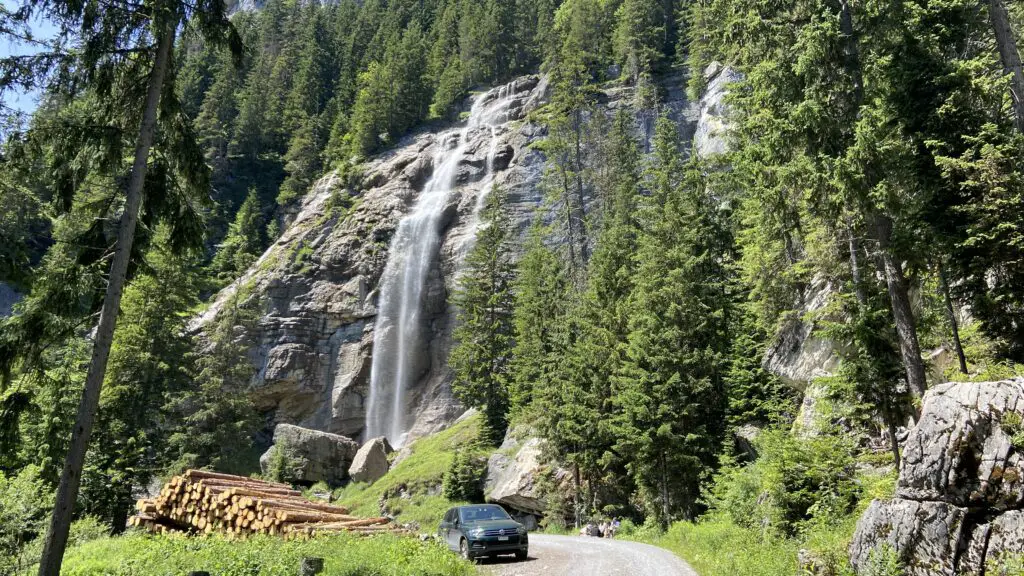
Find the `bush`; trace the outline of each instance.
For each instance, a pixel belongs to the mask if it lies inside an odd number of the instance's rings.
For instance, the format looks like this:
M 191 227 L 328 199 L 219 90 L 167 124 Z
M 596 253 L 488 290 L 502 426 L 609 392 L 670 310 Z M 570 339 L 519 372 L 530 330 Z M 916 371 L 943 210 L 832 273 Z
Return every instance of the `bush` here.
M 739 526 L 759 530 L 766 535 L 792 536 L 808 529 L 810 524 L 835 525 L 852 512 L 859 496 L 859 489 L 856 481 L 853 448 L 845 438 L 824 435 L 811 438 L 797 439 L 783 431 L 767 431 L 756 440 L 759 457 L 755 462 L 741 467 L 726 460 L 712 488 L 711 507 Z
M 24 546 L 44 532 L 49 510 L 52 508 L 53 495 L 40 477 L 40 467 L 30 465 L 21 470 L 16 476 L 9 478 L 0 473 L 0 573 L 5 573 L 14 567 L 19 554 Z

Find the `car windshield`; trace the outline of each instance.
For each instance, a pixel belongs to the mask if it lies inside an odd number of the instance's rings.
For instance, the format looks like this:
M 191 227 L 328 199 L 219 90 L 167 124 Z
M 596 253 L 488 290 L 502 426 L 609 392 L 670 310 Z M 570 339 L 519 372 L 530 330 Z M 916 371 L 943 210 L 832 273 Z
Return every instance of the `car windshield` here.
M 506 520 L 511 518 L 501 506 L 489 505 L 487 506 L 482 506 L 464 507 L 459 509 L 460 518 L 464 522 L 472 522 L 494 520 Z

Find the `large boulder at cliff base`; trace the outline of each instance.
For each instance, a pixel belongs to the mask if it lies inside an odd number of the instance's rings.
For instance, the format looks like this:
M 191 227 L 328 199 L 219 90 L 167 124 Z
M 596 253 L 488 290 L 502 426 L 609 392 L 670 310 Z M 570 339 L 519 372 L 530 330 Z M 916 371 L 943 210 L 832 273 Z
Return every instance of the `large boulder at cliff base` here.
M 567 481 L 568 473 L 561 469 L 554 469 L 545 463 L 542 455 L 543 447 L 543 440 L 532 435 L 519 439 L 515 430 L 509 432 L 499 450 L 490 456 L 488 460 L 484 491 L 486 501 L 500 503 L 514 514 L 519 513 L 541 516 L 545 513 L 547 506 L 546 495 L 542 488 L 542 478 L 548 474 L 552 475 L 553 487 L 561 486 Z
M 348 471 L 350 478 L 353 482 L 373 482 L 385 475 L 389 469 L 388 455 L 394 451 L 385 437 L 381 436 L 367 441 L 357 452 Z
M 850 550 L 851 565 L 863 574 L 873 552 L 887 546 L 895 552 L 908 576 L 941 575 L 979 575 L 985 573 L 986 566 L 999 560 L 1005 554 L 1024 553 L 1024 487 L 1022 483 L 1022 446 L 1016 443 L 1024 418 L 1024 379 L 976 383 L 946 383 L 934 387 L 925 394 L 920 420 L 909 433 L 902 455 L 895 499 L 873 502 L 858 522 Z
M 260 457 L 261 468 L 264 474 L 272 472 L 278 461 L 286 481 L 305 483 L 325 482 L 332 485 L 338 485 L 347 479 L 349 468 L 359 448 L 358 444 L 345 436 L 300 427 L 288 424 L 278 424 L 275 429 L 273 437 L 274 445 Z

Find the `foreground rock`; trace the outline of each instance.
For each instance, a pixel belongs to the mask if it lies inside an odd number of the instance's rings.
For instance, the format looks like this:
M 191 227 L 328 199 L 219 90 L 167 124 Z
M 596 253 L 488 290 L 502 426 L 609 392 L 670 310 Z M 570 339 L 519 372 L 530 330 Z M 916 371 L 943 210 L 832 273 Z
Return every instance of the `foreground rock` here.
M 520 430 L 512 430 L 507 435 L 501 447 L 488 459 L 484 490 L 486 501 L 500 503 L 521 522 L 531 529 L 537 525 L 538 519 L 547 509 L 547 496 L 544 489 L 555 490 L 566 487 L 570 480 L 568 471 L 547 464 L 543 457 L 543 440 Z
M 275 444 L 260 457 L 261 468 L 264 474 L 268 474 L 275 465 L 275 459 L 280 458 L 283 465 L 284 480 L 303 483 L 313 483 L 322 481 L 332 485 L 339 485 L 347 479 L 347 472 L 359 448 L 357 443 L 344 436 L 300 427 L 288 424 L 280 424 L 275 428 L 273 438 Z M 277 451 L 283 451 L 283 455 L 278 456 Z
M 868 564 L 871 554 L 884 546 L 890 547 L 902 561 L 908 576 L 927 575 L 982 574 L 987 563 L 996 561 L 1003 553 L 1024 553 L 1024 495 L 1022 447 L 1014 445 L 1013 435 L 1019 433 L 1024 411 L 1024 379 L 983 383 L 947 383 L 932 388 L 926 394 L 919 423 L 912 429 L 905 445 L 895 499 L 874 501 L 859 521 L 850 550 L 851 562 L 860 572 Z
M 392 447 L 385 437 L 381 436 L 367 441 L 357 452 L 348 471 L 350 478 L 353 482 L 373 482 L 385 475 L 389 469 L 388 455 L 394 451 Z

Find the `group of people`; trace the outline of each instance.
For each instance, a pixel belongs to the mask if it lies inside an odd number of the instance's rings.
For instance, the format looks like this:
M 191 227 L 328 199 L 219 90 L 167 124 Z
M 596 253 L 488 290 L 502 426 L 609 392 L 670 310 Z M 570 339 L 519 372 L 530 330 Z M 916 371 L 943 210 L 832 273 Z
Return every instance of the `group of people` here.
M 588 536 L 604 538 L 612 538 L 620 527 L 620 522 L 618 518 L 611 520 L 602 520 L 599 524 L 595 524 L 593 520 L 589 521 L 580 531 L 580 536 Z

